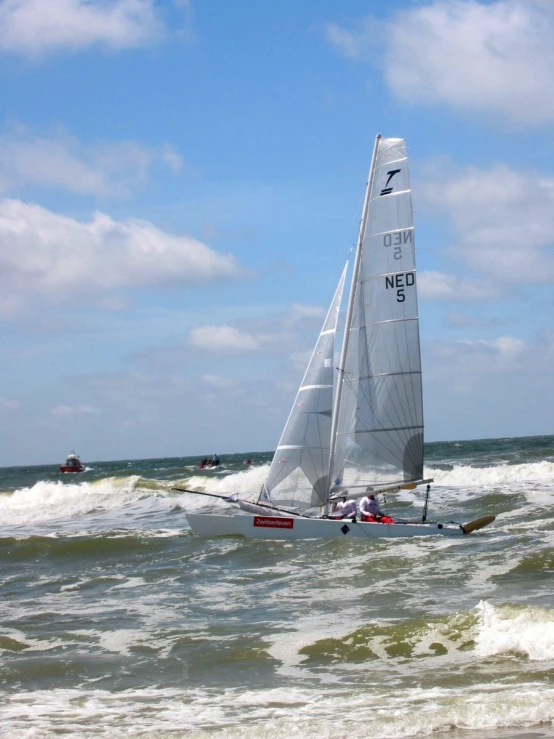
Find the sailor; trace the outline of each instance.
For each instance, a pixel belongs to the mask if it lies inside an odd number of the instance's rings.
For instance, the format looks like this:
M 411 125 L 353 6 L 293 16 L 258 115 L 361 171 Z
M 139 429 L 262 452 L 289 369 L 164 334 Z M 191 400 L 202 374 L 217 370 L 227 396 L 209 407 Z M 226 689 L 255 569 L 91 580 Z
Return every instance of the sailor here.
M 351 517 L 355 517 L 357 512 L 357 502 L 353 499 L 347 499 L 345 495 L 338 503 L 338 509 L 341 515 L 341 518 Z
M 352 499 L 348 500 L 347 497 L 347 491 L 343 491 L 337 500 L 333 501 L 331 509 L 331 512 L 339 514 L 340 518 L 351 517 L 355 517 L 357 512 L 357 505 L 356 501 Z
M 367 495 L 360 500 L 359 511 L 362 521 L 377 521 L 382 518 L 383 514 L 376 499 L 374 494 L 371 492 L 372 488 L 367 488 Z

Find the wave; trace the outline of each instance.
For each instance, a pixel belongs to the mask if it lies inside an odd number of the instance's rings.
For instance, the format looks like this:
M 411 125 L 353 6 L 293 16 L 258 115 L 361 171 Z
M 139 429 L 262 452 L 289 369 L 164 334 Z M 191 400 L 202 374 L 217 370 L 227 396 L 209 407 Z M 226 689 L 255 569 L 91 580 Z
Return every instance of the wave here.
M 67 483 L 59 481 L 39 481 L 31 487 L 18 489 L 13 492 L 0 495 L 0 520 L 3 526 L 13 526 L 33 524 L 70 518 L 75 518 L 100 511 L 108 511 L 128 506 L 149 496 L 148 492 L 140 488 L 140 477 L 132 476 L 121 478 L 107 478 L 94 482 Z
M 460 464 L 446 470 L 435 467 L 426 466 L 424 470 L 424 478 L 433 478 L 436 485 L 459 487 L 482 485 L 496 485 L 531 482 L 554 484 L 554 462 L 543 460 L 539 462 L 476 467 Z M 219 478 L 194 475 L 186 480 L 187 486 L 207 492 L 224 494 L 235 492 L 242 496 L 257 496 L 266 479 L 270 465 L 265 464 Z
M 495 466 L 476 467 L 465 465 L 456 465 L 451 469 L 446 470 L 438 468 L 426 467 L 424 471 L 424 478 L 433 478 L 436 484 L 443 486 L 465 486 L 510 484 L 525 482 L 554 483 L 554 462 L 544 461 L 534 463 L 506 464 Z
M 266 479 L 269 469 L 269 464 L 254 467 L 250 467 L 244 470 L 226 475 L 225 477 L 211 477 L 196 475 L 186 479 L 187 487 L 217 494 L 219 493 L 224 494 L 236 492 L 245 497 L 257 496 Z
M 191 510 L 207 507 L 227 507 L 216 499 L 179 493 L 176 488 L 198 490 L 214 494 L 224 495 L 237 492 L 243 497 L 256 497 L 267 474 L 267 465 L 242 471 L 224 476 L 211 477 L 195 475 L 177 480 L 156 480 L 134 475 L 104 478 L 93 482 L 39 481 L 31 486 L 0 494 L 0 521 L 3 526 L 22 526 L 78 518 L 92 514 L 127 509 L 132 506 L 138 514 L 171 509 L 176 505 Z
M 520 605 L 509 605 L 495 606 L 483 600 L 477 607 L 479 619 L 476 641 L 476 653 L 483 657 L 505 654 L 522 655 L 532 662 L 542 662 L 554 659 L 554 611 L 543 608 Z
M 494 680 L 494 668 L 487 674 L 485 663 L 496 655 L 517 652 L 534 659 L 516 635 L 518 628 L 535 623 L 534 638 L 540 641 L 540 628 L 552 624 L 551 612 L 527 607 L 497 606 L 485 602 L 473 610 L 430 623 L 426 632 L 423 619 L 404 626 L 389 626 L 388 637 L 398 645 L 408 642 L 416 647 L 426 639 L 448 640 L 459 644 L 459 652 L 467 654 L 465 671 L 460 660 L 448 663 L 449 683 L 438 685 L 433 672 L 408 678 L 409 685 L 401 687 L 401 671 L 388 681 L 382 672 L 369 669 L 362 679 L 351 680 L 343 673 L 341 680 L 319 672 L 322 682 L 316 686 L 280 678 L 272 687 L 207 684 L 198 679 L 193 687 L 138 687 L 112 692 L 93 685 L 24 692 L 24 701 L 11 700 L 2 725 L 11 737 L 31 733 L 48 737 L 89 725 L 91 731 L 81 730 L 80 736 L 93 736 L 101 725 L 117 726 L 117 737 L 132 733 L 161 739 L 178 736 L 202 737 L 213 734 L 223 739 L 298 739 L 321 736 L 330 739 L 369 739 L 421 737 L 444 733 L 482 739 L 498 738 L 500 730 L 513 729 L 507 736 L 528 736 L 523 727 L 537 727 L 544 738 L 553 736 L 550 725 L 554 719 L 554 692 L 545 673 L 522 679 Z M 223 663 L 261 665 L 268 656 L 262 645 L 246 643 L 239 649 L 222 645 Z M 119 652 L 140 646 L 140 632 L 117 633 Z M 0 649 L 12 652 L 26 647 L 28 642 L 16 633 L 0 639 Z M 372 632 L 360 630 L 339 640 L 354 662 L 354 636 L 362 643 Z M 495 655 L 480 653 L 479 637 L 484 643 L 496 638 Z M 171 646 L 169 652 L 179 656 L 183 643 L 178 639 Z M 344 656 L 338 651 L 335 668 L 340 671 Z M 512 634 L 502 646 L 498 643 L 499 634 Z M 388 659 L 404 661 L 406 656 L 397 652 Z M 358 655 L 358 662 L 366 662 L 366 655 Z M 114 643 L 105 640 L 110 650 Z M 290 647 L 290 633 L 286 637 Z
M 152 535 L 146 542 L 143 536 L 131 534 L 127 531 L 112 530 L 96 536 L 84 535 L 71 537 L 65 536 L 30 536 L 26 538 L 6 537 L 0 537 L 0 550 L 9 551 L 10 560 L 24 561 L 28 560 L 33 561 L 39 558 L 59 559 L 66 563 L 70 559 L 75 562 L 79 562 L 86 558 L 102 559 L 121 558 L 133 553 L 140 554 L 141 549 L 148 549 L 148 552 L 165 549 L 165 545 L 162 541 L 156 542 L 156 537 Z M 90 582 L 95 582 L 94 577 Z
M 256 500 L 269 471 L 269 465 L 262 465 L 226 475 L 225 477 L 209 477 L 196 475 L 174 484 L 175 489 L 184 489 L 204 492 L 209 494 L 226 496 L 233 493 L 238 493 L 241 499 Z M 225 501 L 206 496 L 185 493 L 179 500 L 180 506 L 186 511 L 194 512 L 199 510 L 212 509 L 218 512 L 229 508 Z
M 382 661 L 444 657 L 450 660 L 458 652 L 471 652 L 479 657 L 490 658 L 502 655 L 510 655 L 538 662 L 554 660 L 554 610 L 524 605 L 495 605 L 483 600 L 471 611 L 464 611 L 438 618 L 422 618 L 398 624 L 365 626 L 341 637 L 324 639 L 302 647 L 298 653 L 304 658 L 301 664 L 313 666 L 338 662 Z
M 107 477 L 96 481 L 39 481 L 31 486 L 0 494 L 0 521 L 2 526 L 32 525 L 82 517 L 102 512 L 130 510 L 140 516 L 159 511 L 164 512 L 176 507 L 189 511 L 212 509 L 218 511 L 227 509 L 227 502 L 210 497 L 183 492 L 190 490 L 224 496 L 235 493 L 244 499 L 255 500 L 267 476 L 269 463 L 222 475 L 194 474 L 176 479 L 155 479 L 132 475 Z M 509 486 L 514 494 L 525 493 L 527 502 L 544 507 L 550 500 L 550 488 L 554 483 L 554 463 L 543 461 L 534 463 L 479 468 L 460 465 L 450 470 L 425 468 L 424 475 L 435 480 L 434 487 L 443 487 L 445 496 L 451 487 L 457 505 L 463 498 L 463 488 L 478 488 L 484 502 L 492 487 L 499 494 L 507 492 L 501 488 Z M 398 498 L 411 503 L 421 503 L 421 490 L 399 494 Z M 537 487 L 546 486 L 542 493 L 537 489 L 518 489 L 518 483 L 534 483 Z

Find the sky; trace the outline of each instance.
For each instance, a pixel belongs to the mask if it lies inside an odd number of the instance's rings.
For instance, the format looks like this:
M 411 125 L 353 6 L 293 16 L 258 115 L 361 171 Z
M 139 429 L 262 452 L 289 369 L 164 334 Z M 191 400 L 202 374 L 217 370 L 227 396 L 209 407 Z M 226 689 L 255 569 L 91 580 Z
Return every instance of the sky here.
M 0 0 L 0 466 L 59 463 L 71 449 L 90 461 L 269 451 L 275 448 L 346 259 L 355 244 L 375 134 L 407 139 L 415 216 L 426 441 L 554 434 L 554 293 L 554 3 L 550 0 L 324 0 L 302 3 L 289 0 Z

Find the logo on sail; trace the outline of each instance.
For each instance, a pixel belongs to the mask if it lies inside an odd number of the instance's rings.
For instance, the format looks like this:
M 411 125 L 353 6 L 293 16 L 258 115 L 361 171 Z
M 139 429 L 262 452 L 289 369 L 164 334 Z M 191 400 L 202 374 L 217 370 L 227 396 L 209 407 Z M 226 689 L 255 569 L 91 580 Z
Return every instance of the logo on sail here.
M 395 169 L 387 172 L 388 178 L 385 184 L 385 187 L 381 190 L 380 195 L 381 196 L 389 194 L 393 191 L 393 187 L 389 187 L 390 182 L 395 175 L 401 171 L 401 169 Z

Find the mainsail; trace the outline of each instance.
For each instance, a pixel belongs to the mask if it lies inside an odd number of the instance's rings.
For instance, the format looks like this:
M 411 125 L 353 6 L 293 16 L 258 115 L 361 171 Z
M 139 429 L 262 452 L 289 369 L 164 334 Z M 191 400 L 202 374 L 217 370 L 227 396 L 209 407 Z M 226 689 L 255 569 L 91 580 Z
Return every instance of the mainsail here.
M 353 277 L 339 373 L 331 449 L 331 478 L 345 487 L 358 487 L 421 480 L 423 472 L 423 410 L 412 202 L 405 140 L 377 137 L 366 199 Z
M 347 269 L 347 264 L 344 269 L 321 331 L 271 464 L 267 480 L 260 496 L 260 501 L 279 506 L 302 509 L 323 505 L 326 501 L 329 488 L 329 465 L 331 418 L 333 401 L 335 337 L 340 306 Z

